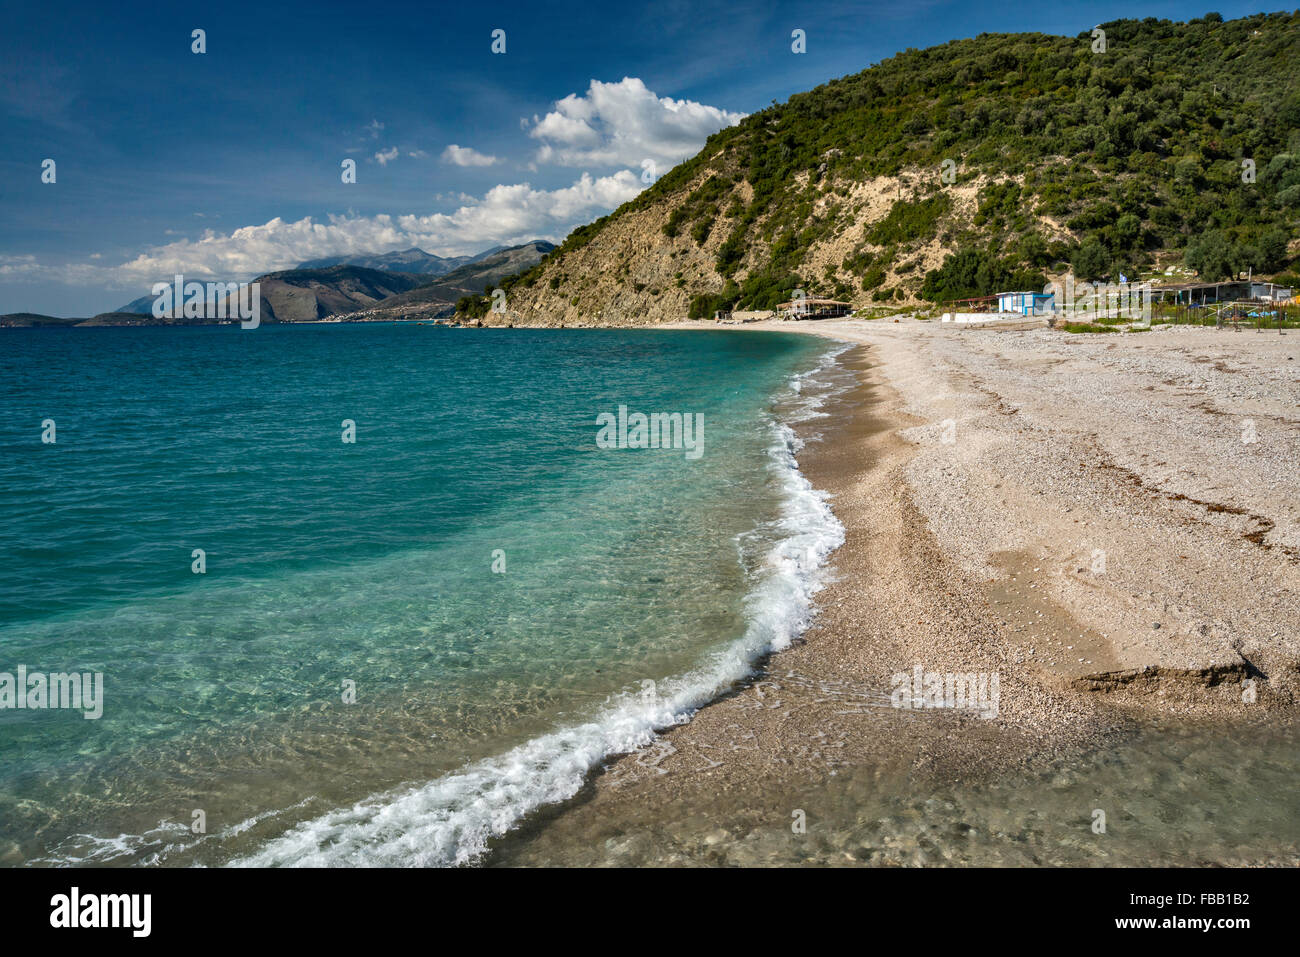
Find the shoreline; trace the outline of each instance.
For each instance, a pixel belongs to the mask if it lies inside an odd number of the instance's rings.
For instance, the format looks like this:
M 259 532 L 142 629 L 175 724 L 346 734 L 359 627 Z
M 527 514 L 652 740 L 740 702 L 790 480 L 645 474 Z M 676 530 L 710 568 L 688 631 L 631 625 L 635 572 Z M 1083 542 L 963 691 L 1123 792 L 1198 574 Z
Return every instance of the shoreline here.
M 1038 657 L 1036 663 L 1076 690 L 1124 692 L 1144 673 L 1150 685 L 1126 703 L 1140 707 L 1149 690 L 1174 690 L 1182 680 L 1208 690 L 1232 680 L 1256 679 L 1257 702 L 1274 715 L 1300 716 L 1300 452 L 1300 343 L 1273 337 L 1221 338 L 1209 329 L 1171 329 L 1172 347 L 1229 378 L 1248 371 L 1254 374 L 1243 386 L 1231 383 L 1218 395 L 1204 395 L 1204 385 L 1164 380 L 1177 398 L 1162 412 L 1208 419 L 1228 450 L 1214 449 L 1223 462 L 1200 461 L 1208 451 L 1190 447 L 1190 423 L 1161 421 L 1163 434 L 1153 434 L 1140 423 L 1123 439 L 1128 456 L 1144 460 L 1157 449 L 1171 458 L 1146 469 L 1118 460 L 1105 438 L 1086 426 L 1111 426 L 1111 408 L 1098 409 L 1097 420 L 1051 432 L 1070 413 L 1047 400 L 1034 410 L 989 388 L 1006 371 L 999 341 L 1060 349 L 1092 346 L 1097 367 L 1109 362 L 1116 344 L 1041 330 L 950 331 L 932 322 L 762 322 L 732 329 L 805 333 L 852 345 L 860 370 L 859 394 L 833 412 L 834 434 L 800 453 L 799 469 L 838 503 L 880 463 L 900 467 L 893 490 L 918 533 L 926 526 L 943 558 L 993 591 L 993 604 L 1030 605 L 1037 618 L 1052 604 L 1060 626 L 1068 617 L 1085 630 L 1072 650 L 1087 652 L 1082 661 Z M 1071 587 L 1084 576 L 1093 608 L 1117 597 L 1097 592 L 1115 577 L 1114 548 L 1080 552 L 1070 570 L 1047 568 L 1045 551 L 1064 524 L 1093 526 L 1103 505 L 1136 517 L 1147 501 L 1172 514 L 1171 528 L 1208 527 L 1205 550 L 1226 564 L 1242 550 L 1275 573 L 1268 580 L 1284 598 L 1273 608 L 1261 608 L 1250 585 L 1260 576 L 1218 575 L 1246 620 L 1178 629 L 1190 619 L 1211 615 L 1149 601 L 1145 610 L 1153 636 L 1111 638 L 1111 632 L 1137 625 L 1130 608 L 1112 608 L 1087 617 Z M 1051 482 L 1026 490 L 1030 477 L 1013 469 L 1040 470 L 1044 446 L 1052 453 L 1070 452 L 1080 434 L 1090 441 L 1078 468 L 1099 470 L 1109 481 L 1094 502 L 1076 482 L 1060 490 L 1076 501 L 1062 510 L 1077 517 L 972 542 L 959 535 L 985 523 L 1009 524 L 1053 505 Z M 910 347 L 940 342 L 964 351 L 971 334 L 986 351 L 969 369 L 932 367 Z M 1277 402 L 1242 409 L 1239 421 L 1216 405 L 1258 385 L 1275 385 Z M 1236 696 L 1191 695 L 1183 703 L 1203 706 L 1213 718 L 1246 717 Z M 1012 438 L 998 463 L 1013 466 L 989 483 L 969 481 L 984 472 L 992 444 Z M 1253 662 L 1240 636 L 1221 635 L 1236 624 L 1267 646 L 1267 669 Z M 942 495 L 944 485 L 959 489 L 963 511 L 984 514 L 963 520 L 929 497 Z M 1261 344 L 1268 349 L 1256 370 L 1228 368 L 1228 358 L 1244 359 Z M 1282 469 L 1260 468 L 1245 458 L 1265 442 Z M 987 423 L 1029 413 L 1042 417 L 1027 428 L 990 428 Z M 1052 375 L 1059 358 L 1018 374 L 1032 392 L 1035 377 Z M 886 455 L 879 435 L 875 447 L 861 440 L 868 431 L 889 431 L 900 439 Z M 979 501 L 972 491 L 1028 494 L 1028 501 Z M 1036 575 L 1049 597 L 1031 595 L 1010 579 Z M 1138 560 L 1165 560 L 1170 550 L 1147 543 Z M 921 395 L 954 417 L 940 421 L 917 401 Z M 962 392 L 981 400 L 982 410 L 955 401 Z M 668 328 L 717 328 L 709 322 L 684 322 Z M 1153 619 L 1171 613 L 1185 620 L 1174 625 Z M 1127 340 L 1149 355 L 1167 350 Z M 1141 380 L 1153 379 L 1163 369 L 1140 369 Z M 879 456 L 875 465 L 862 462 L 863 454 Z M 978 368 L 991 357 L 1001 368 Z M 978 381 L 972 373 L 991 372 L 988 381 Z M 1018 438 L 1027 431 L 1036 433 L 1029 443 Z M 1183 584 L 1208 584 L 1192 575 Z M 1196 658 L 1180 668 L 1180 656 Z M 1265 622 L 1248 622 L 1271 611 Z M 864 429 L 863 414 L 875 424 Z M 896 368 L 906 353 L 909 365 Z
M 584 864 L 643 858 L 645 863 L 693 863 L 769 836 L 796 794 L 833 790 L 866 778 L 861 795 L 945 788 L 983 789 L 1064 763 L 1082 766 L 1163 726 L 1167 737 L 1237 728 L 1262 733 L 1295 725 L 1297 635 L 1285 625 L 1300 590 L 1289 539 L 1296 527 L 1294 511 L 1268 517 L 1280 539 L 1246 546 L 1280 585 L 1273 607 L 1255 609 L 1250 571 L 1206 590 L 1202 609 L 1171 608 L 1170 596 L 1189 597 L 1183 581 L 1166 581 L 1140 598 L 1127 592 L 1132 562 L 1164 570 L 1169 550 L 1146 541 L 1111 543 L 1109 568 L 1092 575 L 1082 553 L 1065 548 L 1066 525 L 1085 523 L 1095 538 L 1109 510 L 1119 510 L 1121 527 L 1155 523 L 1186 528 L 1188 502 L 1217 500 L 1172 490 L 1158 496 L 1151 476 L 1107 484 L 1096 503 L 1079 489 L 1035 484 L 1084 430 L 1052 430 L 1052 403 L 1014 402 L 995 389 L 1007 375 L 1002 348 L 1076 349 L 1059 333 L 986 332 L 976 359 L 968 336 L 923 323 L 770 322 L 721 329 L 808 333 L 851 344 L 841 359 L 860 377 L 857 388 L 822 409 L 822 441 L 808 443 L 797 458 L 811 485 L 829 493 L 832 510 L 846 528 L 846 542 L 829 560 L 835 579 L 814 599 L 814 623 L 794 646 L 769 656 L 756 675 L 644 749 L 607 761 L 579 796 L 499 842 L 487 864 L 544 864 L 571 859 L 574 846 L 608 834 L 603 851 L 577 857 Z M 948 709 L 908 710 L 890 706 L 891 678 L 915 666 L 934 672 L 997 674 L 1001 682 L 999 713 L 991 719 Z M 1258 512 L 1231 500 L 1186 533 L 1177 552 L 1237 553 L 1236 526 Z M 1244 636 L 1224 638 L 1225 622 L 1210 603 L 1227 595 L 1255 625 L 1274 628 L 1268 654 Z M 925 395 L 953 410 L 956 442 L 942 442 Z M 1012 465 L 974 494 L 969 487 L 998 453 Z M 1007 420 L 1022 415 L 1013 428 L 1047 429 L 1032 442 L 1006 441 Z M 1191 334 L 1196 349 L 1244 348 L 1248 343 Z M 1068 495 L 1065 523 L 1035 521 Z M 1127 466 L 1100 447 L 1097 466 L 1110 473 Z M 951 514 L 942 482 L 958 487 L 961 507 Z M 1209 628 L 1181 628 L 1174 618 L 1207 618 Z M 718 329 L 713 323 L 693 322 L 666 327 Z M 644 845 L 648 830 L 669 848 Z M 1280 384 L 1285 396 L 1298 385 L 1292 378 Z M 975 401 L 953 405 L 960 390 Z M 665 838 L 679 827 L 693 837 Z M 968 368 L 953 367 L 953 348 Z M 1155 635 L 1140 634 L 1135 616 Z M 1011 530 L 1019 547 L 1004 547 Z M 1248 678 L 1256 696 L 1245 702 Z M 915 863 L 884 857 L 874 863 Z

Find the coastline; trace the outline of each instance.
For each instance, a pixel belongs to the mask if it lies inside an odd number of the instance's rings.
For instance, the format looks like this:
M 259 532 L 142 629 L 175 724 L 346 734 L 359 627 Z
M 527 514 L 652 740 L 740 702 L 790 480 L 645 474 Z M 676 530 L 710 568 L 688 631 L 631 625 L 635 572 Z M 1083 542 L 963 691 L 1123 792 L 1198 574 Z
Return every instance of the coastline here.
M 1281 430 L 1297 383 L 1291 340 L 1254 343 L 1198 331 L 1152 346 L 1156 333 L 1114 344 L 1041 331 L 959 334 L 930 323 L 825 322 L 759 323 L 735 329 L 809 332 L 853 345 L 841 358 L 859 377 L 858 387 L 823 409 L 822 438 L 799 452 L 799 467 L 815 488 L 826 491 L 847 538 L 830 560 L 835 578 L 815 599 L 816 618 L 802 640 L 768 658 L 757 675 L 642 749 L 607 762 L 579 796 L 498 842 L 488 864 L 654 864 L 799 862 L 904 864 L 988 859 L 912 843 L 903 830 L 867 855 L 824 840 L 816 852 L 790 832 L 790 816 L 819 801 L 841 825 L 879 794 L 914 797 L 952 788 L 967 792 L 1097 763 L 1098 756 L 1129 748 L 1136 767 L 1150 762 L 1145 751 L 1190 734 L 1216 736 L 1227 728 L 1262 735 L 1293 727 L 1296 713 L 1297 519 L 1294 472 L 1270 487 L 1279 506 L 1264 513 L 1249 487 L 1218 482 L 1223 464 L 1190 441 L 1202 418 L 1224 418 L 1216 383 L 1190 398 L 1174 386 L 1149 401 L 1162 430 L 1140 420 L 1145 446 L 1120 427 L 1101 435 L 1115 382 L 1083 386 L 1075 409 L 1061 408 L 1057 391 L 1077 388 L 1080 362 L 1132 377 L 1140 393 L 1176 364 L 1233 366 L 1218 354 L 1228 348 L 1257 385 L 1277 366 L 1288 371 L 1254 413 L 1285 462 L 1296 439 Z M 916 666 L 932 672 L 997 674 L 1001 684 L 996 717 L 949 709 L 908 710 L 891 706 L 892 678 Z M 1244 855 L 1239 864 L 1295 859 L 1281 835 L 1276 856 Z M 1035 363 L 1019 367 L 1005 358 L 1016 351 L 1032 354 Z M 1262 577 L 1277 586 L 1263 601 L 1252 584 Z M 1123 346 L 1128 366 L 1105 354 Z M 1232 565 L 1207 582 L 1204 569 Z M 956 807 L 952 828 L 969 827 Z M 670 328 L 719 328 L 699 321 Z M 1076 482 L 1067 469 L 1096 473 Z M 1095 543 L 1108 546 L 1098 567 Z
M 768 323 L 734 327 L 692 322 L 657 328 L 816 335 L 840 344 L 830 365 L 793 375 L 754 406 L 771 428 L 771 472 L 791 492 L 768 563 L 775 569 L 764 606 L 729 657 L 661 684 L 659 696 L 625 695 L 594 719 L 407 787 L 292 815 L 247 817 L 279 834 L 247 835 L 234 864 L 390 863 L 515 865 L 834 864 L 1300 864 L 1300 803 L 1295 796 L 1298 556 L 1300 341 L 1188 329 L 1104 338 L 1041 331 L 963 330 L 904 318 L 893 322 Z M 897 678 L 913 673 L 981 676 L 999 683 L 991 714 L 966 705 L 898 707 Z M 1090 809 L 1105 809 L 1155 829 L 1122 860 L 1087 835 Z M 1226 817 L 1246 822 L 1228 840 L 1215 830 Z M 1190 825 L 1171 818 L 1170 806 L 1202 812 Z M 792 831 L 792 815 L 806 815 L 808 831 Z

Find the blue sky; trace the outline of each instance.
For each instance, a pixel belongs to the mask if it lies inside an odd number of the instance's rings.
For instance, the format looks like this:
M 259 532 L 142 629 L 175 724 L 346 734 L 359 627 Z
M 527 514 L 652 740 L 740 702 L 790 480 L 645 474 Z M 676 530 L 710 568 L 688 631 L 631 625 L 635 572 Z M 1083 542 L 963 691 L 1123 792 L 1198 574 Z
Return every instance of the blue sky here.
M 120 306 L 179 270 L 196 279 L 245 279 L 311 258 L 418 246 L 438 255 L 460 254 L 536 238 L 560 239 L 574 226 L 602 215 L 643 188 L 643 161 L 660 173 L 697 150 L 709 133 L 790 94 L 860 70 L 907 47 L 923 47 L 985 32 L 1037 31 L 1073 35 L 1109 19 L 1152 16 L 1184 20 L 1215 9 L 1230 19 L 1260 10 L 1247 4 L 1019 2 L 709 3 L 662 0 L 644 3 L 318 3 L 114 4 L 7 4 L 0 22 L 0 311 L 85 316 Z M 343 184 L 340 164 L 349 157 L 357 163 L 356 183 Z M 791 53 L 793 29 L 807 32 L 807 54 Z M 191 33 L 204 29 L 207 53 L 193 54 Z M 505 54 L 491 53 L 494 29 L 505 30 Z M 42 161 L 55 159 L 55 183 L 42 183 Z

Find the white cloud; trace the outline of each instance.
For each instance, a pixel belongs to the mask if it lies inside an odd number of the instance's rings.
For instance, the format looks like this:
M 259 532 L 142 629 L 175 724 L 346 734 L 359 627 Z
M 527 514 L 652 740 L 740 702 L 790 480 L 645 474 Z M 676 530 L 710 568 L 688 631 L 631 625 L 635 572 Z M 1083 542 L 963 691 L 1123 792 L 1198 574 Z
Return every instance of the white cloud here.
M 455 144 L 450 144 L 443 152 L 441 158 L 445 161 L 461 167 L 484 167 L 493 165 L 500 161 L 497 157 L 484 154 L 470 147 L 461 147 Z
M 585 173 L 570 186 L 552 190 L 533 189 L 529 184 L 499 185 L 452 212 L 423 215 L 332 216 L 324 223 L 308 217 L 289 223 L 277 217 L 264 224 L 240 228 L 226 235 L 209 230 L 198 240 L 184 240 L 156 247 L 111 271 L 115 278 L 145 282 L 179 273 L 198 278 L 245 279 L 274 270 L 292 268 L 302 261 L 332 256 L 389 251 L 417 246 L 442 255 L 473 253 L 493 244 L 517 244 L 537 238 L 561 239 L 572 227 L 635 197 L 645 186 L 630 170 L 622 170 L 610 176 L 595 178 Z
M 461 203 L 453 213 L 328 217 L 324 222 L 308 217 L 289 223 L 279 217 L 222 234 L 209 228 L 199 239 L 182 239 L 157 246 L 116 267 L 93 262 L 47 265 L 30 256 L 0 257 L 0 278 L 13 281 L 52 280 L 70 283 L 139 284 L 180 273 L 199 279 L 243 280 L 312 259 L 419 247 L 443 256 L 477 252 L 492 244 L 510 245 L 538 238 L 560 239 L 575 226 L 603 214 L 636 196 L 645 186 L 636 172 L 649 159 L 662 171 L 699 151 L 709 134 L 740 121 L 745 115 L 690 101 L 657 96 L 637 78 L 626 78 L 616 83 L 591 82 L 586 94 L 573 94 L 555 103 L 552 112 L 520 123 L 541 146 L 526 168 L 535 170 L 540 162 L 563 166 L 626 167 L 604 177 L 585 172 L 569 186 L 549 190 L 532 188 L 531 184 L 497 185 L 481 196 L 440 194 L 438 200 Z M 504 161 L 453 143 L 440 154 L 444 161 L 462 167 L 488 167 Z M 396 146 L 372 154 L 384 166 L 400 155 Z M 376 119 L 363 129 L 362 134 L 377 140 L 386 126 Z M 408 153 L 409 157 L 425 156 L 420 149 Z
M 0 278 L 7 282 L 26 282 L 51 281 L 71 285 L 104 285 L 115 286 L 116 269 L 85 263 L 72 263 L 53 265 L 42 264 L 34 255 L 0 255 Z
M 637 166 L 648 159 L 665 169 L 697 153 L 709 135 L 723 128 L 737 123 L 747 115 L 691 101 L 658 96 L 638 78 L 626 77 L 615 84 L 592 80 L 586 95 L 572 94 L 556 102 L 553 110 L 535 121 L 529 135 L 543 143 L 535 155 L 538 162 L 570 166 Z

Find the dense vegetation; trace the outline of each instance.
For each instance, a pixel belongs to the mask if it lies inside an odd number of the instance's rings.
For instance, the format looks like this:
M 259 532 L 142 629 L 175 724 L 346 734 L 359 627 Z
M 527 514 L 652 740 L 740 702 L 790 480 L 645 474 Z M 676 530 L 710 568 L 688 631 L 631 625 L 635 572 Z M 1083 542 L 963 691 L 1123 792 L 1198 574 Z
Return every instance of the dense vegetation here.
M 865 71 L 799 94 L 712 136 L 703 150 L 610 216 L 577 230 L 540 266 L 507 281 L 531 285 L 551 262 L 556 289 L 563 285 L 563 257 L 590 242 L 612 218 L 655 203 L 674 205 L 663 232 L 702 243 L 721 235 L 715 262 L 719 292 L 695 296 L 693 314 L 734 305 L 762 307 L 787 298 L 797 285 L 814 294 L 901 299 L 904 289 L 882 286 L 890 270 L 914 293 L 933 300 L 988 294 L 1006 286 L 1040 286 L 1044 272 L 1071 269 L 1084 280 L 1132 276 L 1177 257 L 1206 279 L 1228 278 L 1247 269 L 1272 274 L 1289 269 L 1287 243 L 1297 235 L 1300 184 L 1300 12 L 1223 21 L 1217 13 L 1184 24 L 1150 18 L 1106 23 L 1104 53 L 1093 35 L 991 34 L 899 54 Z M 844 227 L 833 215 L 814 215 L 815 200 L 876 176 L 896 176 L 911 170 L 927 171 L 883 218 L 861 234 L 852 253 L 821 275 L 809 275 L 804 254 L 820 239 Z M 986 176 L 974 214 L 954 215 L 945 187 L 974 181 Z M 909 251 L 937 238 L 950 253 L 939 269 L 910 271 Z M 746 203 L 736 187 L 744 182 L 753 193 Z

